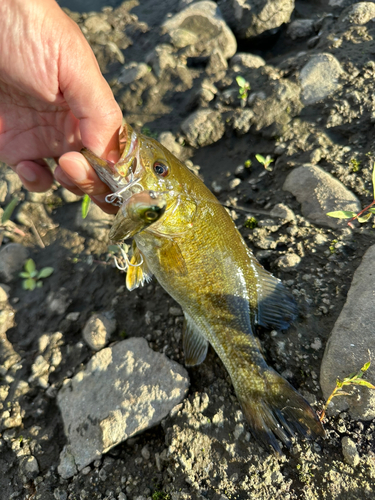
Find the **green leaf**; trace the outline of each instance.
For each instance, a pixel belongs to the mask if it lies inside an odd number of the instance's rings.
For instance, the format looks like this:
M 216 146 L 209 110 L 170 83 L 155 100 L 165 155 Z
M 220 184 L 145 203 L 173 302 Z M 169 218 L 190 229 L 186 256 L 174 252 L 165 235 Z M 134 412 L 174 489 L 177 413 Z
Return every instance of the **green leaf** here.
M 367 387 L 371 389 L 375 389 L 375 386 L 373 385 L 369 382 L 365 380 L 361 379 L 353 383 L 356 385 L 359 385 Z
M 24 281 L 25 286 L 23 287 L 27 290 L 33 291 L 35 289 L 36 285 L 36 281 L 30 278 Z
M 374 201 L 375 199 L 375 162 L 373 166 L 372 181 L 373 185 Z
M 25 263 L 25 267 L 24 265 L 25 270 L 29 273 L 29 275 L 34 272 L 36 268 L 35 265 L 34 261 L 32 259 L 28 259 Z
M 38 279 L 45 278 L 49 277 L 54 271 L 54 268 L 52 267 L 44 267 L 46 268 L 42 268 L 37 277 Z
M 266 159 L 261 155 L 260 154 L 256 154 L 255 156 L 258 162 L 264 165 L 266 163 Z
M 244 87 L 246 84 L 247 83 L 245 79 L 241 76 L 237 76 L 236 79 L 236 81 L 239 87 Z
M 19 275 L 19 277 L 24 278 L 28 278 L 30 277 L 29 273 L 25 272 L 20 272 Z
M 364 216 L 358 217 L 358 221 L 361 223 L 363 223 L 367 222 L 372 215 L 373 214 L 369 213 Z
M 36 278 L 38 274 L 38 272 L 39 271 L 36 270 L 32 271 L 29 275 L 30 278 Z
M 83 197 L 82 201 L 81 210 L 82 214 L 82 218 L 84 219 L 86 218 L 89 211 L 90 206 L 91 202 L 89 195 L 85 194 Z
M 374 214 L 375 214 L 375 208 L 369 208 L 368 211 Z
M 352 218 L 356 216 L 357 215 L 355 212 L 347 211 L 336 211 L 327 213 L 325 214 L 331 217 L 343 219 L 348 218 Z
M 17 197 L 13 197 L 11 201 L 6 206 L 2 215 L 1 223 L 3 224 L 9 220 L 13 212 L 19 201 L 19 198 Z
M 368 370 L 371 365 L 371 361 L 368 361 L 361 369 L 362 372 L 364 372 Z
M 41 288 L 43 286 L 43 282 L 42 281 L 38 281 L 37 283 L 36 281 L 36 286 L 37 288 Z

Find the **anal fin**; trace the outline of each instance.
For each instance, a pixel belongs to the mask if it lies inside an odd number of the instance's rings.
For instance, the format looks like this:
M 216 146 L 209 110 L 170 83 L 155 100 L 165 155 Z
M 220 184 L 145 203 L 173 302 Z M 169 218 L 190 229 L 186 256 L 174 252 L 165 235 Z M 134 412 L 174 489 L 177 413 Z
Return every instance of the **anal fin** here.
M 251 254 L 257 275 L 258 281 L 257 285 L 258 299 L 258 311 L 256 323 L 262 327 L 279 330 L 286 330 L 298 315 L 298 311 L 297 304 L 293 296 L 284 286 L 282 282 L 267 271 L 257 262 Z
M 208 342 L 203 336 L 193 321 L 190 316 L 185 313 L 185 322 L 183 336 L 183 346 L 185 357 L 185 366 L 193 366 L 198 365 L 202 363 L 206 357 L 208 348 Z

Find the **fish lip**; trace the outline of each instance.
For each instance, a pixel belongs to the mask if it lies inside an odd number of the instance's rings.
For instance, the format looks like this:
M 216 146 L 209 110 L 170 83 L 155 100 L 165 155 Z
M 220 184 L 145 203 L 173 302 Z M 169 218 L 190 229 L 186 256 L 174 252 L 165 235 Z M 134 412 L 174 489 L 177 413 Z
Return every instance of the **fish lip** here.
M 116 163 L 100 158 L 87 148 L 82 148 L 81 153 L 94 169 L 101 180 L 113 191 L 105 197 L 105 201 L 116 206 L 120 206 L 135 193 L 145 190 L 140 182 L 143 167 L 140 160 L 140 154 L 139 139 L 137 135 L 130 126 L 126 125 L 120 135 L 120 140 L 125 137 L 125 145 L 120 160 Z M 131 169 L 136 159 L 136 166 L 133 172 Z

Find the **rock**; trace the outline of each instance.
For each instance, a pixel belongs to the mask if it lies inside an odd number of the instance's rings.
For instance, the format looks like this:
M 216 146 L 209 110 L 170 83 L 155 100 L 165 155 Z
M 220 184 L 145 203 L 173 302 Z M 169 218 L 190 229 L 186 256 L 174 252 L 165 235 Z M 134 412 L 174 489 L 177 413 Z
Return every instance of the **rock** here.
M 375 4 L 372 2 L 359 2 L 346 9 L 339 18 L 338 22 L 343 22 L 348 21 L 351 23 L 361 25 L 367 24 L 367 23 L 375 18 Z
M 304 166 L 295 168 L 288 176 L 283 186 L 283 189 L 292 193 L 302 205 L 301 208 L 303 215 L 310 221 L 319 225 L 332 228 L 336 228 L 345 225 L 345 221 L 327 216 L 327 212 L 342 210 L 346 210 L 358 212 L 361 208 L 360 202 L 354 194 L 346 188 L 343 184 L 321 168 L 314 165 L 306 165 Z
M 8 300 L 9 296 L 10 287 L 8 285 L 2 284 L 0 282 L 0 303 L 6 302 Z
M 60 191 L 61 197 L 65 203 L 73 203 L 82 200 L 82 196 L 79 196 L 73 193 L 72 192 L 65 188 L 61 188 Z
M 58 290 L 49 292 L 49 293 L 46 299 L 46 304 L 50 312 L 58 314 L 64 314 L 72 301 L 70 294 L 66 288 L 63 287 Z
M 370 360 L 370 353 L 375 351 L 374 319 L 375 311 L 374 292 L 375 270 L 375 244 L 368 249 L 354 275 L 346 302 L 334 326 L 327 343 L 321 367 L 320 381 L 324 397 L 326 400 L 334 389 L 337 378 L 343 379 L 351 373 L 359 371 L 364 364 Z M 352 396 L 334 397 L 328 409 L 335 412 L 349 409 L 352 418 L 363 420 L 370 420 L 375 418 L 375 391 L 362 387 L 357 389 Z M 375 367 L 373 363 L 364 376 L 374 384 L 375 378 Z M 350 388 L 344 391 L 352 393 Z
M 167 67 L 174 68 L 177 66 L 177 60 L 173 53 L 173 47 L 168 44 L 161 44 L 157 46 L 156 45 L 155 49 L 146 56 L 146 63 L 150 65 L 153 71 L 159 79 Z
M 302 89 L 302 102 L 307 105 L 315 103 L 322 100 L 326 97 L 330 95 L 341 86 L 339 82 L 339 78 L 343 71 L 340 64 L 332 54 L 326 53 L 321 53 L 311 57 L 308 63 L 301 69 L 299 77 Z
M 83 230 L 88 233 L 91 237 L 95 238 L 101 241 L 105 240 L 108 236 L 108 231 L 113 222 L 114 216 L 107 214 L 100 209 L 95 203 L 91 203 L 89 211 L 85 219 L 82 218 L 81 211 L 81 206 L 77 211 L 75 222 L 79 229 Z
M 149 67 L 144 63 L 132 62 L 124 65 L 122 72 L 118 78 L 118 82 L 124 85 L 128 85 L 133 82 L 140 79 L 146 75 L 149 71 Z
M 27 480 L 34 479 L 36 478 L 39 472 L 39 466 L 37 460 L 34 456 L 30 455 L 22 457 L 22 458 L 20 462 L 20 472 L 25 476 Z
M 351 440 L 348 436 L 344 436 L 342 440 L 342 449 L 345 461 L 350 465 L 353 467 L 355 467 L 359 464 L 360 460 L 360 458 L 356 445 L 353 440 Z
M 310 36 L 314 34 L 314 19 L 299 19 L 292 22 L 288 27 L 287 31 L 287 35 L 293 40 L 300 38 L 305 38 Z
M 9 282 L 15 277 L 16 273 L 20 272 L 22 269 L 26 260 L 27 260 L 29 254 L 27 249 L 23 246 L 19 244 L 15 243 L 9 243 L 1 248 L 0 253 L 0 276 L 5 282 Z
M 287 221 L 291 221 L 296 219 L 296 217 L 293 211 L 287 206 L 281 203 L 277 204 L 276 204 L 270 212 L 271 217 L 278 217 L 283 219 Z
M 253 122 L 254 114 L 253 110 L 247 109 L 240 109 L 235 112 L 233 117 L 233 121 L 232 125 L 234 130 L 240 135 L 246 134 L 250 129 Z
M 252 54 L 248 53 L 244 53 L 238 52 L 231 58 L 230 62 L 230 66 L 233 67 L 237 65 L 239 65 L 248 68 L 257 68 L 265 65 L 266 64 L 263 58 L 259 56 Z
M 132 338 L 118 343 L 95 354 L 88 364 L 85 370 L 79 373 L 65 384 L 58 394 L 57 400 L 63 419 L 65 432 L 70 445 L 70 451 L 79 470 L 85 467 L 104 453 L 121 442 L 157 424 L 183 399 L 189 385 L 187 371 L 181 366 L 149 348 L 146 341 L 141 338 Z
M 175 137 L 171 132 L 163 132 L 159 135 L 158 140 L 159 142 L 173 154 L 178 158 L 181 159 L 182 149 L 182 148 L 178 142 L 176 142 Z
M 114 316 L 112 312 L 108 311 L 109 312 L 100 313 L 92 315 L 86 323 L 83 329 L 83 337 L 86 342 L 93 350 L 98 351 L 104 347 L 108 343 L 111 336 L 116 329 L 116 323 Z
M 205 109 L 203 110 L 199 110 L 193 113 L 181 124 L 181 128 L 184 133 L 185 134 L 190 145 L 194 147 L 203 147 L 218 141 L 224 135 L 225 127 L 220 113 L 210 109 Z
M 224 74 L 228 67 L 227 61 L 226 60 L 221 50 L 216 48 L 214 48 L 210 56 L 208 64 L 206 68 L 206 73 L 209 75 L 216 75 L 220 73 L 221 72 L 225 72 L 222 74 Z
M 101 32 L 106 33 L 110 32 L 112 29 L 111 25 L 101 16 L 99 15 L 93 15 L 91 16 L 90 16 L 85 20 L 84 25 L 91 33 L 96 34 Z
M 277 262 L 278 266 L 281 270 L 288 271 L 294 269 L 299 265 L 301 261 L 301 257 L 294 253 L 287 253 L 279 258 Z
M 4 376 L 11 367 L 15 364 L 21 359 L 18 353 L 14 349 L 12 345 L 9 341 L 6 335 L 7 330 L 13 327 L 15 323 L 14 320 L 15 314 L 12 308 L 8 305 L 3 305 L 0 311 L 0 375 Z
M 177 48 L 189 47 L 188 54 L 190 57 L 203 56 L 210 56 L 214 49 L 220 49 L 226 59 L 230 58 L 236 53 L 237 45 L 236 40 L 232 32 L 225 22 L 216 3 L 209 1 L 201 1 L 192 4 L 171 18 L 166 21 L 163 25 L 164 30 L 169 34 L 173 45 Z
M 20 179 L 16 173 L 7 166 L 0 162 L 0 203 L 6 203 L 6 204 L 10 202 L 13 194 L 21 189 L 23 185 Z
M 223 12 L 226 18 L 228 14 L 228 21 L 237 37 L 242 38 L 250 38 L 261 34 L 265 32 L 279 27 L 283 24 L 289 22 L 295 4 L 294 0 L 220 0 L 219 7 L 223 6 Z
M 59 474 L 63 479 L 67 479 L 73 476 L 77 473 L 77 468 L 75 462 L 74 456 L 69 445 L 65 445 L 60 455 L 59 465 L 57 469 Z

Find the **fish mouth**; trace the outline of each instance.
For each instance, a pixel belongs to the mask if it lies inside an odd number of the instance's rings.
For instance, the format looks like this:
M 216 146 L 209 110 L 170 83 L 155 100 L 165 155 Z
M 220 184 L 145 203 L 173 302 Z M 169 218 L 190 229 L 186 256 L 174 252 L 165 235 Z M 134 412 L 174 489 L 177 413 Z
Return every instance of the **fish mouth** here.
M 81 149 L 81 153 L 93 168 L 101 180 L 113 191 L 105 198 L 106 202 L 118 206 L 122 206 L 133 194 L 138 193 L 144 190 L 143 186 L 139 182 L 142 176 L 144 169 L 141 164 L 140 157 L 139 138 L 130 125 L 125 124 L 121 130 L 119 139 L 120 145 L 125 144 L 119 161 L 115 163 L 95 155 L 92 151 L 85 147 Z

